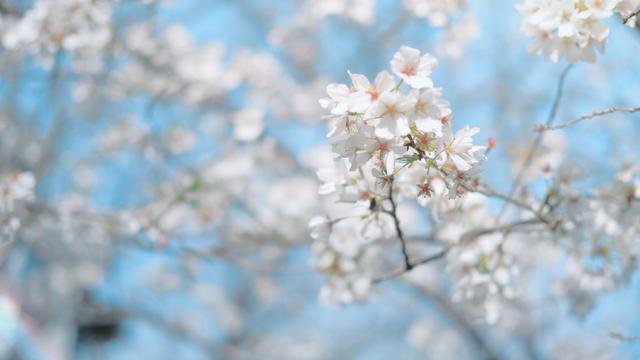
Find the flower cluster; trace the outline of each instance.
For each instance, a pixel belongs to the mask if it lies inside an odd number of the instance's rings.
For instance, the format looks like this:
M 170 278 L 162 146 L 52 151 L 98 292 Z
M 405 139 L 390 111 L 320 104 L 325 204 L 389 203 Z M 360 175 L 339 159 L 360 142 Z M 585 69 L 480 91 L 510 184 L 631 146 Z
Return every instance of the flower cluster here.
M 335 216 L 312 222 L 313 236 L 316 242 L 315 265 L 330 276 L 329 285 L 339 283 L 335 278 L 352 279 L 365 277 L 359 266 L 353 264 L 365 252 L 362 248 L 378 240 L 401 235 L 397 225 L 395 230 L 390 218 L 397 218 L 395 198 L 397 194 L 404 199 L 423 201 L 435 194 L 445 194 L 447 199 L 455 199 L 474 186 L 485 155 L 484 147 L 474 145 L 472 138 L 480 129 L 466 126 L 454 133 L 451 122 L 452 113 L 448 102 L 442 99 L 442 90 L 434 87 L 430 75 L 437 63 L 435 58 L 416 49 L 404 46 L 391 59 L 392 73 L 381 71 L 372 82 L 363 75 L 350 73 L 352 85 L 332 84 L 327 87 L 329 97 L 319 101 L 331 114 L 326 117 L 330 123 L 329 137 L 336 157 L 334 167 L 321 169 L 317 174 L 324 184 L 320 187 L 320 194 L 334 196 L 338 203 L 354 205 L 332 210 Z M 368 288 L 355 283 L 341 288 Z M 361 298 L 360 294 L 342 297 L 342 299 Z M 331 251 L 333 261 L 327 261 L 327 251 Z M 349 230 L 343 229 L 343 222 L 351 225 Z M 341 266 L 344 259 L 348 259 L 349 266 Z M 335 244 L 349 242 L 348 247 Z M 352 272 L 357 272 L 361 277 L 354 277 Z M 343 231 L 352 232 L 347 237 Z
M 109 1 L 101 0 L 40 0 L 35 3 L 33 8 L 25 13 L 16 23 L 8 27 L 3 37 L 3 43 L 8 49 L 25 48 L 40 58 L 47 65 L 51 65 L 54 57 L 59 50 L 77 51 L 92 50 L 98 50 L 105 46 L 111 37 L 111 20 L 112 6 Z
M 170 26 L 160 34 L 156 34 L 151 23 L 143 23 L 132 27 L 129 31 L 125 43 L 126 49 L 132 53 L 132 59 L 121 68 L 117 75 L 119 79 L 118 85 L 112 92 L 118 97 L 123 97 L 147 91 L 159 98 L 181 97 L 186 104 L 195 105 L 214 102 L 227 92 L 237 87 L 241 79 L 237 72 L 227 68 L 223 60 L 225 53 L 225 47 L 219 44 L 211 43 L 198 47 L 185 27 L 178 25 Z
M 550 192 L 548 204 L 556 208 L 558 225 L 556 230 L 560 244 L 570 256 L 564 285 L 568 296 L 572 301 L 574 312 L 581 316 L 589 312 L 594 304 L 594 299 L 599 293 L 611 290 L 622 284 L 627 283 L 637 267 L 640 256 L 640 248 L 636 241 L 640 232 L 640 170 L 637 166 L 626 165 L 622 167 L 612 182 L 595 188 L 590 194 L 584 195 L 574 183 L 582 177 L 582 173 L 574 170 L 556 178 Z
M 33 200 L 34 195 L 35 179 L 32 173 L 26 172 L 17 172 L 0 179 L 0 240 L 5 241 L 12 239 L 13 235 L 20 225 L 20 220 L 17 214 L 17 205 L 21 202 Z
M 386 71 L 380 72 L 372 83 L 363 75 L 350 73 L 352 85 L 332 84 L 327 87 L 329 98 L 321 100 L 321 105 L 332 112 L 327 118 L 331 124 L 329 135 L 337 158 L 335 175 L 340 179 L 325 184 L 324 188 L 334 185 L 345 201 L 373 200 L 391 181 L 393 177 L 404 168 L 419 164 L 437 176 L 445 175 L 451 199 L 457 197 L 462 185 L 466 185 L 480 170 L 479 164 L 484 157 L 484 147 L 474 145 L 472 138 L 480 129 L 466 126 L 454 134 L 451 125 L 451 110 L 448 103 L 442 99 L 442 90 L 434 87 L 429 75 L 438 62 L 429 54 L 422 55 L 418 50 L 403 46 L 394 56 L 391 62 L 392 69 L 399 81 Z M 429 195 L 429 183 L 415 185 L 423 187 L 422 195 Z M 375 179 L 374 184 L 360 183 L 369 177 Z M 401 88 L 403 84 L 409 85 L 410 91 L 404 94 Z M 369 174 L 363 173 L 362 169 L 369 169 Z
M 534 42 L 530 45 L 529 50 L 534 53 L 546 56 L 554 62 L 558 62 L 565 57 L 571 64 L 579 61 L 594 62 L 596 57 L 596 49 L 603 53 L 606 40 L 609 34 L 609 27 L 603 22 L 617 11 L 620 0 L 527 0 L 516 7 L 523 16 L 522 31 L 528 36 L 534 38 Z

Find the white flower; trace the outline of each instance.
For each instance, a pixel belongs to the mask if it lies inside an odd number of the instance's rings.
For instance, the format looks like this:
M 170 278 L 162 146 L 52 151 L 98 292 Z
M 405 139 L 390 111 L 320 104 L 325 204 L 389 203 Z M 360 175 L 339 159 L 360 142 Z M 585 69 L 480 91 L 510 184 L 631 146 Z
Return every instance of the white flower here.
M 319 103 L 322 107 L 331 109 L 331 114 L 339 115 L 349 113 L 359 113 L 364 112 L 369 105 L 369 95 L 364 91 L 356 91 L 343 84 L 330 84 L 326 88 L 329 99 L 320 99 Z
M 451 111 L 449 103 L 441 98 L 442 93 L 442 89 L 436 88 L 430 88 L 411 92 L 414 99 L 413 107 L 409 117 L 413 120 L 419 130 L 426 133 L 433 133 L 437 136 L 442 136 L 442 123 L 441 119 L 450 115 Z
M 371 108 L 367 114 L 367 118 L 376 119 L 377 121 L 376 129 L 382 130 L 382 133 L 378 131 L 376 133 L 380 136 L 391 136 L 395 135 L 400 121 L 406 120 L 406 115 L 412 108 L 411 100 L 401 95 L 397 92 L 389 92 L 383 94 L 375 104 Z
M 341 304 L 364 300 L 372 282 L 365 259 L 373 253 L 373 242 L 395 237 L 395 228 L 390 216 L 382 216 L 392 195 L 399 203 L 411 199 L 432 210 L 435 218 L 448 216 L 459 209 L 474 211 L 474 206 L 461 204 L 459 187 L 466 186 L 483 170 L 479 162 L 484 159 L 483 147 L 473 145 L 472 137 L 480 130 L 466 126 L 453 136 L 450 122 L 451 110 L 448 102 L 442 99 L 442 89 L 433 88 L 429 74 L 435 63 L 435 59 L 404 46 L 395 56 L 392 64 L 394 73 L 403 78 L 412 89 L 406 92 L 387 71 L 380 72 L 373 85 L 364 75 L 349 73 L 353 87 L 334 83 L 328 87 L 329 98 L 321 100 L 321 104 L 333 114 L 327 117 L 333 153 L 337 156 L 332 168 L 321 168 L 317 174 L 322 183 L 318 192 L 331 196 L 330 216 L 317 218 L 311 222 L 314 254 L 314 268 L 326 274 L 327 280 L 321 291 L 321 297 L 325 302 Z M 505 271 L 499 270 L 496 282 L 501 284 L 506 281 Z M 461 199 L 472 198 L 472 194 Z M 402 203 L 400 209 L 406 209 Z M 345 207 L 354 211 L 345 211 Z
M 323 168 L 319 169 L 316 173 L 318 177 L 323 183 L 320 187 L 318 193 L 322 195 L 326 195 L 331 194 L 335 192 L 342 186 L 346 184 L 347 180 L 348 173 L 348 169 L 343 159 L 339 159 L 335 161 L 335 165 L 331 167 Z
M 429 76 L 437 64 L 437 60 L 429 54 L 421 55 L 419 50 L 404 45 L 394 56 L 391 62 L 392 69 L 395 74 L 404 80 L 407 84 L 416 89 L 428 88 L 433 86 L 433 82 Z
M 523 3 L 518 5 L 517 8 L 523 16 L 522 30 L 526 35 L 534 38 L 534 43 L 528 48 L 531 52 L 549 57 L 554 63 L 566 58 L 571 64 L 580 61 L 594 62 L 596 57 L 595 50 L 604 51 L 604 44 L 609 34 L 609 29 L 602 21 L 612 16 L 613 12 L 620 0 L 559 0 L 555 1 L 541 0 L 527 0 Z
M 444 133 L 442 140 L 442 146 L 441 161 L 444 163 L 451 163 L 457 171 L 464 172 L 470 169 L 474 164 L 478 163 L 480 152 L 485 147 L 473 145 L 473 141 L 472 136 L 480 131 L 477 127 L 472 128 L 466 125 L 464 128 L 456 132 L 455 136 L 453 135 L 450 127 L 446 127 Z
M 340 156 L 340 157 L 348 159 L 351 165 L 350 170 L 354 170 L 362 165 L 371 158 L 371 154 L 365 151 L 373 146 L 375 141 L 371 133 L 370 133 L 373 129 L 369 127 L 361 132 L 358 132 L 353 134 L 335 138 L 332 147 L 333 152 Z
M 372 103 L 378 100 L 381 94 L 391 91 L 396 85 L 395 80 L 391 74 L 386 71 L 382 71 L 377 75 L 373 84 L 372 85 L 364 75 L 348 72 L 352 80 L 353 86 L 357 91 L 363 91 L 367 93 Z

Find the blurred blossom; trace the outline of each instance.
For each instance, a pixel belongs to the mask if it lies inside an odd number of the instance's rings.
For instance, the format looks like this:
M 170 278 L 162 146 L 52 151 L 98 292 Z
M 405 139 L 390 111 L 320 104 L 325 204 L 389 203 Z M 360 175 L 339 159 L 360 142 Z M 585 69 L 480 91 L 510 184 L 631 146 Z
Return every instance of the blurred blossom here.
M 461 0 L 239 0 L 235 1 L 91 0 L 0 0 L 0 351 L 1 359 L 213 359 L 330 359 L 355 358 L 450 359 L 638 359 L 637 297 L 640 225 L 639 104 L 637 45 L 640 4 L 638 0 L 528 0 L 479 3 Z

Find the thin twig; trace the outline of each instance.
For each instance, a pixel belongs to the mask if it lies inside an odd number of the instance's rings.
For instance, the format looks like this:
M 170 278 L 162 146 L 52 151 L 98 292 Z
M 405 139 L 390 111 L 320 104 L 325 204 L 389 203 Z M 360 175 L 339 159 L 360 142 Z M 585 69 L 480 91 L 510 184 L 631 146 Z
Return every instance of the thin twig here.
M 414 268 L 418 266 L 426 264 L 437 260 L 444 257 L 451 247 L 449 247 L 435 254 L 418 260 L 410 263 L 411 267 L 409 268 L 405 267 L 394 270 L 373 279 L 371 283 L 378 283 L 394 278 L 398 277 L 410 271 Z
M 464 187 L 469 191 L 478 193 L 486 196 L 503 200 L 506 202 L 522 208 L 531 212 L 536 216 L 541 217 L 538 211 L 530 205 L 518 199 L 502 193 L 498 192 L 494 190 L 486 184 L 482 184 L 483 189 L 476 189 Z
M 565 122 L 560 124 L 554 125 L 540 125 L 536 126 L 535 130 L 538 131 L 554 130 L 566 128 L 571 126 L 579 122 L 597 117 L 603 116 L 609 114 L 619 112 L 634 113 L 640 111 L 640 107 L 610 107 L 608 108 L 594 111 L 591 113 Z
M 627 16 L 622 18 L 622 23 L 626 25 L 629 21 L 630 20 L 634 17 L 640 15 L 640 9 L 637 10 Z
M 610 332 L 609 336 L 620 341 L 625 342 L 634 342 L 632 343 L 640 342 L 640 336 L 630 336 L 615 332 Z
M 535 139 L 527 155 L 523 164 L 519 170 L 507 196 L 512 199 L 518 189 L 526 171 L 532 163 L 536 153 L 544 137 L 544 132 L 540 132 Z M 550 126 L 554 121 L 563 93 L 565 81 L 569 71 L 574 67 L 570 63 L 561 73 L 557 84 L 556 93 L 552 106 L 548 114 L 545 126 Z M 507 202 L 503 206 L 496 219 L 498 222 L 503 215 L 504 215 L 509 203 Z

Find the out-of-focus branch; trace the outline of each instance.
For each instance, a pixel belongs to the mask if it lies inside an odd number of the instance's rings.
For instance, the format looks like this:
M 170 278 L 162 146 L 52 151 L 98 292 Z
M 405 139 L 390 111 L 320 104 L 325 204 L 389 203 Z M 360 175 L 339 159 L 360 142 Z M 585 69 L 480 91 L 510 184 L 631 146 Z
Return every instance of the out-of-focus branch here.
M 512 198 L 518 189 L 526 171 L 530 166 L 540 145 L 544 137 L 544 132 L 540 132 L 535 139 L 527 154 L 527 155 L 523 164 L 519 170 L 513 183 L 508 193 L 508 197 Z M 550 126 L 553 122 L 556 116 L 559 105 L 563 94 L 565 81 L 568 74 L 573 67 L 570 63 L 561 73 L 557 84 L 556 93 L 552 106 L 549 111 L 545 126 Z M 498 222 L 508 207 L 509 203 L 506 202 L 497 217 Z
M 640 343 L 640 336 L 632 336 L 626 335 L 616 332 L 610 332 L 609 336 L 617 340 L 624 342 Z
M 465 335 L 469 338 L 485 359 L 490 360 L 497 360 L 501 358 L 498 355 L 487 342 L 479 330 L 466 318 L 464 314 L 453 305 L 450 300 L 445 297 L 441 294 L 423 287 L 419 287 L 422 293 L 430 299 Z
M 613 113 L 622 112 L 630 113 L 634 113 L 640 111 L 640 107 L 609 107 L 609 108 L 593 111 L 592 113 L 555 125 L 540 125 L 536 126 L 535 130 L 538 131 L 554 130 L 566 128 L 571 126 L 579 122 Z

